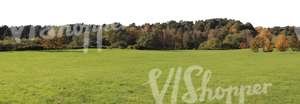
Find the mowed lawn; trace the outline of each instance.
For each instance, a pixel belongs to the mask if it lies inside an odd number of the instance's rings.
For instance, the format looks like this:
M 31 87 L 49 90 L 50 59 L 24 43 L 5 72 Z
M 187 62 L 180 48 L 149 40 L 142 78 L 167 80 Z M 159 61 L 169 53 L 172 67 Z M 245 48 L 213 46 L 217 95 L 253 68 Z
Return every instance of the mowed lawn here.
M 200 65 L 207 70 L 212 70 L 212 77 L 208 86 L 212 88 L 245 85 L 252 85 L 258 83 L 272 83 L 273 85 L 266 95 L 252 96 L 246 96 L 246 104 L 300 104 L 300 53 L 294 52 L 290 52 L 254 53 L 249 50 L 228 50 L 224 51 L 210 50 L 192 50 L 162 51 L 129 50 L 109 49 L 98 52 L 93 48 L 86 54 L 82 53 L 81 50 L 51 51 L 28 51 L 6 52 L 0 52 L 0 104 L 155 104 L 149 84 L 144 84 L 149 80 L 148 75 L 149 71 L 154 68 L 159 68 L 163 70 L 162 76 L 159 80 L 160 90 L 163 85 L 167 77 L 170 68 L 180 66 L 185 68 L 191 65 Z M 178 97 L 178 104 L 184 104 L 180 99 L 186 91 L 183 81 L 181 84 Z M 224 99 L 218 100 L 202 102 L 201 104 L 226 104 Z M 165 104 L 170 104 L 170 98 L 172 90 L 171 85 L 164 100 Z M 193 79 L 195 87 L 200 86 L 201 76 Z M 234 98 L 233 104 L 238 104 L 237 98 Z

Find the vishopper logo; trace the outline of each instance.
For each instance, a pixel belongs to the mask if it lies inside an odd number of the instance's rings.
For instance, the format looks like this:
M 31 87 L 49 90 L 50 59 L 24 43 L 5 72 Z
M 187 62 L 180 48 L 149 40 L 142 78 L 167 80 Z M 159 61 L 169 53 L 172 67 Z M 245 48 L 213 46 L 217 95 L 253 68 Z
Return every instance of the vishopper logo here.
M 92 25 L 76 24 L 72 26 L 68 25 L 58 26 L 46 26 L 39 31 L 37 32 L 34 26 L 30 26 L 29 31 L 29 35 L 28 33 L 29 40 L 33 40 L 37 34 L 42 39 L 50 40 L 55 38 L 57 37 L 61 37 L 65 36 L 67 37 L 78 36 L 82 35 L 83 37 L 83 52 L 86 53 L 88 52 L 88 49 L 90 41 L 90 36 L 92 32 L 96 33 L 97 38 L 97 48 L 99 52 L 100 50 L 101 52 L 102 48 L 103 31 L 116 30 L 121 30 L 125 29 L 123 26 L 117 23 L 113 23 L 115 24 L 105 25 Z M 17 42 L 15 43 L 21 43 L 21 36 L 24 30 L 24 26 L 20 26 L 22 27 L 11 27 L 10 30 L 12 34 L 12 38 Z
M 163 104 L 165 95 L 167 92 L 170 86 L 172 86 L 171 98 L 170 100 L 171 104 L 176 104 L 179 98 L 179 87 L 183 86 L 179 86 L 182 78 L 187 91 L 182 95 L 181 96 L 181 100 L 186 103 L 192 104 L 197 103 L 204 103 L 207 99 L 207 101 L 220 100 L 224 99 L 226 104 L 233 104 L 233 97 L 237 97 L 236 99 L 238 100 L 238 104 L 245 104 L 245 100 L 247 96 L 250 96 L 266 94 L 268 93 L 268 89 L 273 85 L 270 83 L 266 83 L 250 85 L 230 86 L 226 88 L 220 87 L 218 87 L 215 89 L 209 87 L 208 84 L 212 76 L 212 72 L 209 70 L 205 70 L 200 66 L 196 65 L 188 67 L 183 73 L 183 69 L 182 67 L 172 68 L 170 69 L 169 74 L 166 81 L 161 90 L 159 90 L 158 83 L 157 83 L 159 78 L 162 74 L 162 71 L 159 69 L 154 69 L 150 71 L 149 76 L 149 82 L 146 84 L 149 84 L 152 90 L 152 93 L 156 104 Z M 199 88 L 195 88 L 192 79 L 194 79 L 192 75 L 194 73 L 195 73 L 195 77 L 202 79 L 200 80 L 201 84 Z
M 299 41 L 300 39 L 300 27 L 295 27 L 295 32 L 298 39 Z

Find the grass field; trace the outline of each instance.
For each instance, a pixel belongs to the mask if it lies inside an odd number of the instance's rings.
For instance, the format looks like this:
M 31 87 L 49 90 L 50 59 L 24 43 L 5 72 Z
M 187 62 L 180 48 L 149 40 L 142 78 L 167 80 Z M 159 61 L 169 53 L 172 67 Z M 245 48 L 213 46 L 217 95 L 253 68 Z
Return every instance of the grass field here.
M 200 65 L 207 69 L 211 70 L 213 73 L 209 86 L 213 88 L 220 86 L 223 87 L 245 85 L 268 82 L 273 84 L 268 94 L 264 95 L 246 97 L 246 104 L 300 104 L 300 53 L 292 52 L 286 52 L 282 53 L 278 52 L 268 53 L 253 53 L 249 50 L 208 51 L 204 50 L 176 51 L 152 51 L 130 50 L 123 50 L 115 49 L 98 52 L 92 49 L 87 54 L 83 54 L 80 50 L 52 51 L 31 51 L 9 52 L 0 52 L 0 104 L 155 104 L 149 84 L 145 84 L 148 80 L 148 74 L 151 69 L 160 67 L 163 71 L 163 76 L 159 82 L 161 87 L 164 82 L 168 74 L 168 70 L 172 67 L 180 66 L 185 67 L 192 65 Z M 225 104 L 225 100 L 208 101 L 201 104 Z M 170 104 L 170 100 L 171 90 L 169 90 L 164 101 L 166 104 Z M 182 82 L 179 92 L 179 97 L 186 92 Z M 199 85 L 201 79 L 195 78 L 194 82 L 195 86 Z M 179 99 L 178 104 L 184 104 Z M 233 104 L 237 104 L 236 100 Z

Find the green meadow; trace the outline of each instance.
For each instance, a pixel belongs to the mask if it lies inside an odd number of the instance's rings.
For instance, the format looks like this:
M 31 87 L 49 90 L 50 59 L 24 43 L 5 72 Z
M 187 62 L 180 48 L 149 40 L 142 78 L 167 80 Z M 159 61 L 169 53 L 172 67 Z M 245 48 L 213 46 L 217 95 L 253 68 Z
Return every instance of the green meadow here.
M 248 96 L 245 97 L 245 104 L 300 104 L 300 53 L 294 52 L 290 52 L 254 53 L 249 50 L 178 50 L 166 51 L 106 49 L 99 52 L 94 49 L 90 49 L 88 53 L 85 54 L 80 50 L 48 51 L 22 51 L 0 52 L 0 104 L 155 104 L 150 85 L 146 83 L 149 81 L 148 75 L 151 70 L 155 68 L 159 68 L 163 71 L 158 83 L 160 90 L 167 78 L 170 68 L 182 67 L 184 69 L 192 65 L 200 65 L 206 70 L 210 70 L 212 75 L 208 85 L 210 88 L 234 86 L 259 84 L 266 83 L 272 83 L 272 87 L 269 89 L 267 94 Z M 187 91 L 183 81 L 181 80 L 178 95 L 178 104 L 186 104 L 181 99 L 182 95 Z M 172 88 L 172 83 L 164 98 L 164 104 L 170 104 Z M 225 99 L 217 100 L 201 102 L 201 104 L 225 104 Z M 193 76 L 194 87 L 198 88 L 202 79 L 201 77 Z M 233 97 L 233 104 L 238 104 L 238 97 Z M 200 104 L 200 102 L 195 103 Z

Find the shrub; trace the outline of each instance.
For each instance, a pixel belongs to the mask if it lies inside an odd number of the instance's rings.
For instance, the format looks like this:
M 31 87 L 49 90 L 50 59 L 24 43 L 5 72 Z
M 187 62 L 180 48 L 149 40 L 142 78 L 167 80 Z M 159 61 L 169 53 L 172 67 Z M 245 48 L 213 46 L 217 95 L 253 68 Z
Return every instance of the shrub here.
M 75 49 L 82 48 L 83 48 L 83 42 L 84 44 L 83 40 L 84 42 L 83 37 L 82 35 L 78 36 L 73 36 L 71 41 L 72 42 L 68 43 L 67 48 Z
M 289 36 L 288 39 L 288 44 L 292 51 L 300 51 L 300 42 L 297 37 L 296 35 L 292 35 L 294 36 Z
M 118 48 L 123 49 L 127 48 L 128 45 L 127 42 L 123 41 L 118 41 L 114 43 L 111 45 L 113 48 Z
M 246 39 L 242 39 L 244 38 L 239 34 L 230 34 L 232 35 L 227 35 L 224 40 L 223 43 L 223 48 L 228 49 L 237 49 L 241 47 L 241 42 Z M 243 45 L 242 47 L 244 47 Z
M 163 46 L 161 42 L 162 41 L 160 41 L 158 36 L 152 33 L 144 33 L 142 36 L 141 35 L 137 41 L 136 48 L 139 49 L 162 49 L 162 45 Z
M 240 49 L 244 49 L 248 48 L 248 44 L 245 42 L 241 42 L 239 46 Z
M 64 42 L 64 38 L 60 37 L 62 38 L 56 37 L 52 39 L 42 39 L 41 38 L 40 43 L 44 50 L 45 49 L 63 49 L 65 47 Z
M 209 40 L 201 44 L 200 43 L 199 49 L 212 49 L 210 50 L 217 49 L 221 49 L 222 45 L 222 44 L 220 40 L 212 39 L 214 40 Z
M 259 47 L 257 43 L 257 40 L 252 40 L 251 45 L 252 46 L 250 46 L 252 51 L 255 52 L 259 52 Z
M 30 39 L 25 39 L 20 42 L 22 43 L 18 43 L 17 46 L 17 50 L 41 50 L 42 48 L 42 47 L 39 43 L 39 39 L 34 39 L 28 40 Z
M 250 45 L 252 51 L 255 52 L 259 52 L 259 48 L 263 48 L 263 52 L 271 52 L 273 51 L 273 47 L 272 43 L 268 38 L 260 36 L 256 36 L 254 40 L 252 40 L 251 45 L 251 47 Z
M 0 42 L 0 51 L 12 51 L 17 49 L 16 45 L 17 47 L 17 45 L 16 41 L 12 39 L 5 39 L 1 41 Z

